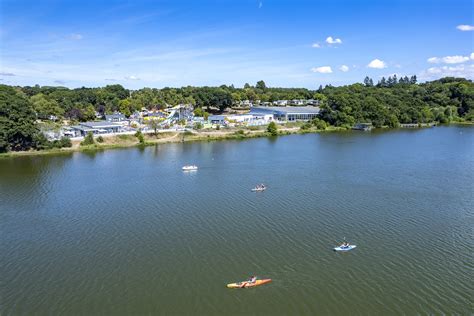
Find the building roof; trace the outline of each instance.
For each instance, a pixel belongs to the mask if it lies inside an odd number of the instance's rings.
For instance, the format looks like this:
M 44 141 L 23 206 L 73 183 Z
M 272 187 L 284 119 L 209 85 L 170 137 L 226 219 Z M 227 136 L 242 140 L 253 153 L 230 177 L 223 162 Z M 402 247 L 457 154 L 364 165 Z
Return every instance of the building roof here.
M 125 117 L 125 115 L 121 113 L 115 113 L 111 114 L 105 114 L 106 117 Z
M 223 115 L 212 115 L 207 118 L 210 120 L 224 120 L 225 118 L 225 116 Z
M 80 123 L 80 127 L 81 126 L 94 129 L 94 128 L 96 129 L 107 128 L 122 127 L 122 125 L 116 123 L 105 121 L 99 121 L 97 122 L 86 122 Z
M 287 106 L 285 107 L 252 107 L 250 111 L 251 112 L 258 112 L 262 113 L 263 112 L 267 113 L 270 112 L 274 114 L 317 114 L 321 111 L 319 107 L 309 106 L 304 106 L 300 107 L 294 106 Z

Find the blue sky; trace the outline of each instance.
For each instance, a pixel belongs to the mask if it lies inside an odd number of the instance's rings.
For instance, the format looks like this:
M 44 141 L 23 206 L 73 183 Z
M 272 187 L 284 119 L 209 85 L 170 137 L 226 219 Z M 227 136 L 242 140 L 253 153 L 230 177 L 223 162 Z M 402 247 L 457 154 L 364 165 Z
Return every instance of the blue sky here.
M 382 76 L 415 74 L 423 81 L 450 75 L 474 79 L 473 37 L 474 33 L 473 4 L 472 0 L 399 0 L 383 1 L 333 0 L 319 1 L 290 0 L 152 1 L 69 1 L 42 1 L 0 0 L 0 83 L 15 85 L 61 85 L 70 87 L 99 86 L 118 83 L 133 89 L 144 87 L 169 87 L 233 84 L 238 87 L 264 79 L 268 86 L 317 88 L 321 84 L 343 85 L 362 81 L 366 74 L 377 80 Z

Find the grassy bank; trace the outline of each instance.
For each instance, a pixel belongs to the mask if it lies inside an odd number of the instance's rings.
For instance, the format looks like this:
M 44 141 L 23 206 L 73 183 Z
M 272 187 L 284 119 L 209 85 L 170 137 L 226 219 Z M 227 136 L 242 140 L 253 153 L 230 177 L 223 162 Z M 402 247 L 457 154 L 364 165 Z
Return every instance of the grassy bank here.
M 233 128 L 224 128 L 220 130 L 206 130 L 179 132 L 168 132 L 153 134 L 144 134 L 144 142 L 140 143 L 137 137 L 133 135 L 117 135 L 103 136 L 103 141 L 98 143 L 97 139 L 94 144 L 84 146 L 80 145 L 80 141 L 72 141 L 72 147 L 55 149 L 0 153 L 0 158 L 27 156 L 69 154 L 76 152 L 98 151 L 121 148 L 145 146 L 152 146 L 158 144 L 185 142 L 232 140 L 240 140 L 264 137 L 273 137 L 267 132 L 266 127 L 252 127 L 243 129 Z M 329 132 L 344 131 L 348 130 L 347 128 L 330 126 L 324 130 L 318 129 L 314 126 L 307 128 L 302 128 L 303 123 L 291 123 L 279 126 L 278 132 L 278 136 L 297 134 L 320 133 Z M 456 122 L 451 124 L 473 125 L 473 122 Z
M 233 129 L 207 130 L 179 132 L 171 132 L 152 134 L 144 134 L 144 142 L 140 143 L 137 137 L 133 135 L 120 135 L 103 137 L 103 141 L 98 143 L 97 139 L 94 144 L 82 146 L 79 141 L 72 141 L 72 147 L 43 150 L 35 150 L 16 152 L 1 153 L 0 158 L 24 156 L 50 155 L 53 154 L 66 154 L 74 152 L 103 150 L 121 148 L 144 146 L 150 146 L 158 144 L 185 142 L 207 141 L 230 140 L 239 140 L 271 136 L 264 128 L 260 129 Z M 282 127 L 278 132 L 278 136 L 285 135 L 315 132 L 322 132 L 317 130 L 307 131 L 309 130 L 302 130 L 298 127 Z

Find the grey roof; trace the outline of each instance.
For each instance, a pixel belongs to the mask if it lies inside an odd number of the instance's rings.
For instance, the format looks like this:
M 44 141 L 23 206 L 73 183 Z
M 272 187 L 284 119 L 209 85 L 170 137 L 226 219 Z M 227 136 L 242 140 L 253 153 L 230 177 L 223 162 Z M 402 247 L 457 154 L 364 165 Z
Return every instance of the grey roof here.
M 285 107 L 252 107 L 250 111 L 252 114 L 252 112 L 259 113 L 266 112 L 266 113 L 270 112 L 274 114 L 317 114 L 321 111 L 319 107 L 309 106 L 300 106 L 302 107 L 294 106 L 287 106 Z
M 79 125 L 75 125 L 77 126 L 72 126 L 72 129 L 80 130 L 86 132 L 91 131 L 95 131 L 99 129 L 97 129 L 91 128 Z
M 210 120 L 224 120 L 225 118 L 225 116 L 221 115 L 212 115 L 207 118 Z
M 80 125 L 85 127 L 92 128 L 106 128 L 121 127 L 121 125 L 116 123 L 105 121 L 100 121 L 98 122 L 88 122 L 80 123 Z
M 125 119 L 125 115 L 120 113 L 115 113 L 113 114 L 107 114 L 105 115 L 106 119 L 111 118 L 121 118 Z

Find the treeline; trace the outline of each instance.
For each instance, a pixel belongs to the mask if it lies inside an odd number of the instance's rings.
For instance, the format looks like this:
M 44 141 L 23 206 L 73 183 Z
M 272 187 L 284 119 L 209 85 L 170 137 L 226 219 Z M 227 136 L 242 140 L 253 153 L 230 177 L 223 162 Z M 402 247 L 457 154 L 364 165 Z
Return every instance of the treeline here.
M 387 79 L 383 78 L 376 84 L 368 77 L 364 80 L 364 84 L 357 83 L 348 86 L 336 87 L 326 86 L 321 92 L 324 96 L 321 114 L 321 118 L 331 125 L 351 127 L 358 122 L 366 122 L 371 123 L 376 127 L 388 126 L 397 127 L 401 123 L 428 123 L 436 121 L 442 123 L 466 120 L 472 121 L 474 117 L 474 84 L 470 80 L 449 77 L 426 83 L 416 84 L 416 77 L 405 77 L 399 80 L 394 76 Z
M 161 89 L 147 88 L 133 91 L 126 89 L 120 85 L 110 85 L 99 88 L 86 88 L 70 89 L 63 87 L 36 86 L 16 87 L 0 85 L 0 152 L 33 148 L 47 148 L 67 144 L 66 142 L 48 143 L 39 134 L 36 120 L 54 118 L 78 121 L 94 120 L 97 112 L 101 114 L 119 111 L 128 116 L 135 111 L 143 108 L 152 109 L 159 109 L 180 104 L 191 104 L 199 108 L 222 110 L 242 100 L 269 102 L 277 100 L 308 99 L 319 100 L 322 108 L 320 119 L 331 125 L 349 127 L 358 122 L 371 122 L 375 127 L 386 126 L 395 127 L 402 123 L 426 123 L 436 121 L 443 123 L 466 120 L 474 121 L 474 83 L 470 80 L 449 77 L 430 82 L 417 84 L 416 76 L 398 78 L 394 75 L 380 80 L 375 84 L 371 78 L 366 77 L 363 82 L 341 87 L 325 86 L 315 90 L 300 88 L 275 88 L 267 87 L 264 81 L 260 81 L 254 86 L 247 84 L 241 89 L 233 86 L 165 88 Z
M 254 101 L 259 100 L 263 102 L 285 99 L 309 99 L 314 97 L 315 92 L 307 89 L 281 88 L 267 88 L 263 81 L 259 81 L 255 86 L 246 85 L 243 89 L 236 88 L 232 85 L 228 86 L 224 85 L 217 87 L 199 87 L 165 88 L 161 89 L 151 88 L 144 88 L 134 91 L 126 89 L 120 85 L 110 85 L 99 88 L 86 88 L 70 89 L 62 87 L 37 86 L 17 87 L 18 91 L 22 93 L 29 98 L 38 117 L 46 119 L 52 116 L 69 119 L 83 121 L 94 120 L 96 112 L 103 114 L 119 111 L 128 116 L 134 112 L 143 108 L 152 109 L 160 109 L 181 104 L 190 104 L 202 108 L 212 108 L 216 110 L 223 110 L 242 100 Z

